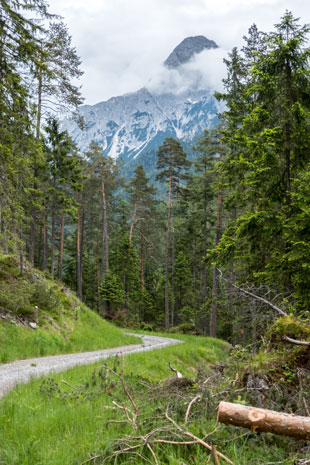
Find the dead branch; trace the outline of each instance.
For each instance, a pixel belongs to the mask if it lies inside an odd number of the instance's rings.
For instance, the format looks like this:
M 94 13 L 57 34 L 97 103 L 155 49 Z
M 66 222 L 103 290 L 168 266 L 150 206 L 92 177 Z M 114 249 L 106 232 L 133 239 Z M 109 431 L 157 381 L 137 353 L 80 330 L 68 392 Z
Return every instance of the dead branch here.
M 212 451 L 212 446 L 211 446 L 204 441 L 188 431 L 183 429 L 170 417 L 169 416 L 167 410 L 165 414 L 165 415 L 168 421 L 169 421 L 174 425 L 176 429 L 183 433 L 183 435 L 184 435 L 191 438 L 204 447 L 210 451 Z M 223 454 L 219 452 L 218 451 L 218 456 L 220 456 L 223 460 L 232 465 L 233 465 L 233 462 Z
M 309 410 L 308 405 L 305 398 L 303 396 L 303 403 L 307 414 L 310 418 L 310 414 Z
M 183 376 L 180 372 L 171 366 L 170 362 L 168 362 L 168 369 L 176 374 L 177 378 L 182 378 Z
M 281 338 L 284 340 L 292 344 L 306 346 L 310 346 L 310 342 L 306 341 L 296 340 L 285 335 Z
M 186 425 L 188 421 L 189 416 L 192 405 L 198 400 L 202 398 L 200 397 L 202 396 L 198 395 L 190 401 L 187 408 L 185 416 L 184 425 Z
M 159 463 L 156 455 L 149 443 L 146 444 L 147 447 L 151 453 L 154 459 L 156 465 L 160 464 Z
M 231 283 L 232 287 L 236 288 L 237 289 L 242 293 L 251 297 L 261 302 L 262 302 L 283 316 L 287 316 L 287 313 L 285 312 L 280 308 L 268 300 L 253 293 L 233 283 Z M 221 279 L 222 279 L 227 282 L 227 279 L 223 277 L 223 272 L 219 269 L 218 269 Z
M 220 465 L 219 457 L 217 451 L 216 446 L 214 445 L 212 445 L 212 457 L 215 465 Z

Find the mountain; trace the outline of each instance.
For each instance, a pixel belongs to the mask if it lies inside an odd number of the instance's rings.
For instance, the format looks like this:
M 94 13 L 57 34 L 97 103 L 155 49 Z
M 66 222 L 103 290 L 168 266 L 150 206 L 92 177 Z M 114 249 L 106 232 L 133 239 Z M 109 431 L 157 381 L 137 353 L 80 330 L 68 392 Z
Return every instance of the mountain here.
M 182 90 L 176 86 L 172 86 L 174 90 L 164 91 L 153 90 L 151 86 L 142 88 L 137 91 L 112 98 L 94 105 L 84 105 L 79 108 L 79 115 L 83 117 L 86 124 L 86 130 L 81 131 L 73 120 L 65 120 L 62 127 L 67 130 L 80 149 L 85 152 L 93 140 L 102 146 L 104 155 L 110 156 L 115 159 L 122 158 L 127 166 L 134 162 L 135 166 L 138 162 L 144 165 L 149 164 L 147 159 L 168 136 L 179 138 L 188 148 L 204 129 L 216 125 L 218 107 L 210 89 L 199 89 L 199 82 L 201 75 L 200 70 L 186 70 L 186 64 L 192 61 L 196 55 L 208 49 L 218 48 L 216 43 L 202 36 L 185 38 L 173 51 L 164 63 L 163 73 L 167 79 L 178 77 L 178 82 L 185 82 L 190 75 L 190 84 Z
M 176 68 L 185 63 L 188 63 L 195 55 L 200 53 L 206 49 L 218 48 L 217 44 L 214 41 L 210 40 L 203 36 L 197 36 L 193 37 L 189 37 L 183 40 L 173 51 L 165 61 L 163 64 L 169 68 Z

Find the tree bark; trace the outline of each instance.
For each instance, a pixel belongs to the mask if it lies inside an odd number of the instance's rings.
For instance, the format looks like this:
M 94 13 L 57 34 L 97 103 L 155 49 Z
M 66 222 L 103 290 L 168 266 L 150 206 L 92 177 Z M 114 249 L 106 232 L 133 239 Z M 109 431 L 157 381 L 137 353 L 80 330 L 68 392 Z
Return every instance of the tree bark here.
M 232 403 L 224 402 L 220 402 L 217 420 L 222 423 L 227 424 L 232 424 L 236 426 L 251 429 L 252 431 L 269 432 L 275 434 L 293 437 L 308 440 L 310 439 L 310 417 L 297 416 L 265 409 L 258 408 Z
M 138 200 L 135 201 L 133 216 L 132 217 L 132 218 L 130 230 L 129 237 L 129 241 L 131 242 L 133 234 L 134 224 L 135 226 L 136 218 L 137 208 Z
M 172 178 L 170 174 L 169 181 L 169 187 L 168 210 L 168 216 L 167 233 L 166 248 L 165 271 L 165 329 L 168 330 L 170 325 L 169 316 L 169 259 L 170 237 L 170 233 L 171 211 L 171 207 L 172 185 Z
M 55 224 L 56 220 L 55 215 L 56 217 L 55 207 L 53 207 L 52 216 L 52 221 L 51 240 L 51 274 L 52 278 L 54 278 L 55 264 Z
M 62 280 L 62 273 L 63 259 L 64 239 L 64 219 L 65 215 L 64 211 L 62 211 L 61 220 L 60 240 L 59 252 L 58 263 L 58 279 L 61 280 Z
M 141 290 L 143 293 L 145 285 L 144 276 L 144 254 L 143 239 L 141 234 L 140 245 L 140 268 L 141 286 Z
M 46 270 L 47 269 L 48 255 L 48 239 L 47 222 L 47 218 L 46 214 L 44 214 L 43 221 L 43 261 L 42 270 Z
M 217 333 L 217 306 L 219 279 L 218 281 L 219 276 L 219 272 L 216 266 L 214 266 L 213 272 L 212 295 L 212 299 L 210 317 L 210 337 L 216 337 Z M 222 224 L 222 208 L 223 194 L 221 188 L 221 175 L 219 178 L 219 188 L 217 198 L 217 213 L 216 234 L 215 247 L 219 244 L 221 236 Z M 222 161 L 222 154 L 220 154 L 219 160 Z M 222 148 L 222 142 L 221 145 Z
M 77 215 L 77 222 L 78 220 L 77 227 L 77 284 L 78 296 L 81 301 L 82 299 L 82 216 L 81 211 L 82 209 L 80 203 L 80 192 L 78 195 L 78 203 L 79 203 Z
M 102 202 L 103 208 L 103 242 L 102 247 L 103 245 L 104 265 L 104 273 L 107 273 L 109 269 L 109 258 L 108 239 L 108 235 L 107 214 L 107 210 L 106 201 L 105 190 L 104 175 L 102 171 L 101 178 Z
M 174 281 L 175 265 L 175 216 L 173 211 L 172 214 L 172 238 L 171 259 L 171 293 L 173 297 L 171 304 L 171 326 L 173 327 L 175 323 L 175 302 L 174 298 L 175 294 L 175 285 Z
M 32 219 L 30 229 L 30 239 L 29 258 L 29 262 L 33 265 L 34 265 L 34 261 L 35 245 L 35 210 L 33 206 L 32 211 Z

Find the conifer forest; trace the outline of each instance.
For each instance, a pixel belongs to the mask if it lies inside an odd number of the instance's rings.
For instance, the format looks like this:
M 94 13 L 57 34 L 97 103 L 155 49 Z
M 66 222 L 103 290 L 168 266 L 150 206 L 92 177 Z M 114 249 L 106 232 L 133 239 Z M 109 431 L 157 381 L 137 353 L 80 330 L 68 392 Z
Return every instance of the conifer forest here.
M 122 161 L 103 156 L 101 146 L 94 141 L 84 153 L 79 150 L 61 124 L 64 115 L 77 118 L 76 110 L 84 100 L 77 80 L 82 75 L 81 62 L 64 21 L 49 11 L 44 0 L 0 0 L 0 247 L 3 254 L 18 254 L 21 269 L 28 262 L 75 291 L 80 299 L 100 315 L 120 326 L 149 330 L 165 330 L 217 337 L 236 344 L 258 343 L 275 316 L 290 314 L 302 317 L 309 316 L 310 298 L 310 53 L 308 46 L 310 27 L 287 10 L 272 31 L 260 31 L 254 24 L 250 27 L 240 49 L 233 48 L 225 60 L 227 70 L 223 90 L 215 94 L 223 109 L 215 127 L 205 129 L 188 154 L 179 140 L 169 137 L 156 149 L 157 161 L 151 169 L 138 165 L 129 179 Z

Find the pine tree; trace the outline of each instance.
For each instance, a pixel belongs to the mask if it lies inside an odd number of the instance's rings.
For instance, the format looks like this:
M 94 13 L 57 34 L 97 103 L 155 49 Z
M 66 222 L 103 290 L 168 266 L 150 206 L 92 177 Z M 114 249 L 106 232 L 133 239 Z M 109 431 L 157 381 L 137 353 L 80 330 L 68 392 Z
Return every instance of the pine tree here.
M 169 329 L 170 323 L 169 300 L 169 260 L 170 238 L 171 219 L 172 201 L 173 198 L 180 186 L 180 181 L 186 178 L 185 171 L 192 164 L 186 159 L 186 154 L 180 142 L 173 138 L 167 137 L 162 146 L 160 146 L 158 150 L 157 169 L 161 171 L 156 176 L 156 180 L 167 181 L 168 183 L 168 212 L 167 233 L 166 248 L 165 271 L 165 330 Z
M 308 127 L 310 104 L 308 96 L 310 87 L 309 68 L 310 52 L 305 46 L 310 29 L 308 25 L 300 26 L 290 12 L 286 12 L 280 23 L 275 26 L 275 32 L 263 36 L 263 45 L 259 45 L 256 53 L 252 52 L 251 73 L 243 91 L 246 112 L 237 128 L 229 115 L 230 105 L 227 114 L 227 129 L 224 133 L 224 139 L 229 149 L 227 160 L 222 165 L 223 176 L 230 184 L 232 199 L 239 210 L 239 216 L 226 230 L 219 249 L 223 260 L 234 262 L 242 272 L 243 278 L 255 283 L 263 283 L 281 292 L 294 293 L 295 288 L 292 263 L 292 244 L 298 242 L 287 238 L 287 224 L 291 223 L 295 207 L 292 200 L 295 194 L 292 186 L 298 186 L 294 182 L 303 172 L 309 161 L 310 137 Z

